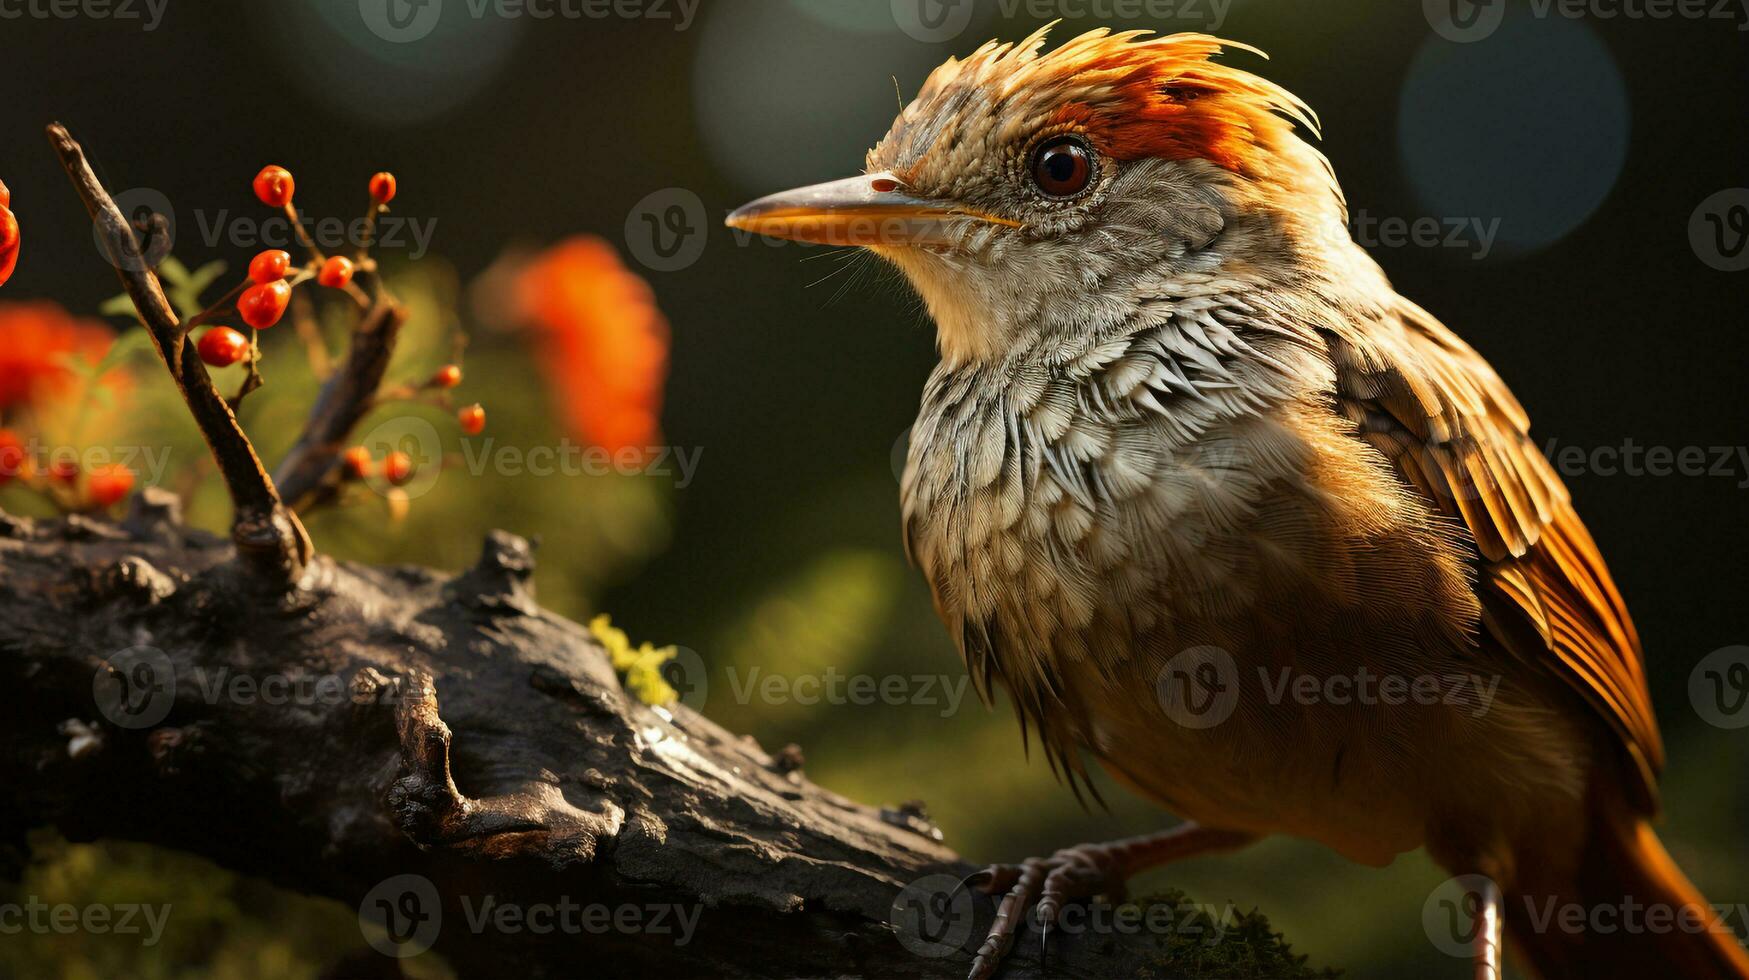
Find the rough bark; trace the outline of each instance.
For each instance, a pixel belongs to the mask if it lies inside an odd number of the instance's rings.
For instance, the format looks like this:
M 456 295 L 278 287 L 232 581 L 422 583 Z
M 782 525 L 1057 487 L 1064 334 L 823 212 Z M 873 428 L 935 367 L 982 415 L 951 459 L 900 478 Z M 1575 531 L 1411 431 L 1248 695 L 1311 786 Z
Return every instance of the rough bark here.
M 180 525 L 172 498 L 147 493 L 120 526 L 76 517 L 44 522 L 0 517 L 0 844 L 17 842 L 29 828 L 50 824 L 75 841 L 117 836 L 199 853 L 236 870 L 357 906 L 386 880 L 413 874 L 432 881 L 443 913 L 434 948 L 466 975 L 963 976 L 975 938 L 953 953 L 922 957 L 901 943 L 889 913 L 903 885 L 931 874 L 970 874 L 919 811 L 861 806 L 806 781 L 793 752 L 773 756 L 680 705 L 653 709 L 624 692 L 604 654 L 583 628 L 538 608 L 528 588 L 533 561 L 526 541 L 494 532 L 477 565 L 454 578 L 412 567 L 368 568 L 317 556 L 301 590 L 281 594 L 238 566 L 233 544 Z M 464 896 L 476 916 L 485 896 L 521 906 L 559 902 L 702 910 L 690 943 L 652 929 L 554 934 L 471 928 Z M 1158 936 L 1053 936 L 1049 972 L 1061 977 L 1183 975 L 1214 949 L 1178 961 Z M 238 678 L 298 681 L 302 695 L 235 695 Z M 1024 935 L 1006 975 L 1038 975 L 1036 935 Z M 972 929 L 980 937 L 992 910 L 980 896 Z M 116 692 L 134 694 L 132 715 Z

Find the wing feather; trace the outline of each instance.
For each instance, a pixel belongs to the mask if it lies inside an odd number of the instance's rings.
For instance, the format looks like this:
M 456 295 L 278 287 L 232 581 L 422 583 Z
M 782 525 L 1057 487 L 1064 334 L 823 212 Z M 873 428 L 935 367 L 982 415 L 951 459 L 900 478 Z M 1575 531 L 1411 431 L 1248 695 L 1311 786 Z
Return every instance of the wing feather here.
M 1404 480 L 1447 517 L 1463 522 L 1477 550 L 1485 632 L 1510 654 L 1548 667 L 1585 697 L 1617 733 L 1642 785 L 1638 797 L 1648 810 L 1656 808 L 1656 777 L 1664 756 L 1646 682 L 1641 645 L 1625 605 L 1594 542 L 1574 510 L 1562 481 L 1528 436 L 1528 416 L 1505 385 L 1477 353 L 1426 312 L 1404 300 L 1368 331 L 1325 331 L 1341 411 L 1358 425 L 1361 437 L 1392 460 Z

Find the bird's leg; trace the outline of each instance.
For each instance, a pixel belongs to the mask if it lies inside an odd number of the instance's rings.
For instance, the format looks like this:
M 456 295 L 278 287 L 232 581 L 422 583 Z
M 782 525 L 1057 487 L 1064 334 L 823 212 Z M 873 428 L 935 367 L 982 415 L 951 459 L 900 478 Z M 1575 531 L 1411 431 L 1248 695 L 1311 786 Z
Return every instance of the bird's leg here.
M 1016 865 L 993 865 L 974 876 L 976 886 L 990 894 L 1004 893 L 995 919 L 974 960 L 970 976 L 974 980 L 984 980 L 993 974 L 1012 946 L 1028 906 L 1036 904 L 1043 943 L 1066 901 L 1101 895 L 1120 897 L 1129 878 L 1145 869 L 1204 854 L 1235 849 L 1256 840 L 1255 834 L 1209 828 L 1188 822 L 1167 831 L 1100 844 L 1084 844 L 1062 849 L 1046 859 L 1033 858 Z
M 1475 916 L 1475 980 L 1504 980 L 1501 952 L 1502 944 L 1502 894 L 1499 885 L 1490 877 L 1483 877 L 1477 892 L 1478 901 Z

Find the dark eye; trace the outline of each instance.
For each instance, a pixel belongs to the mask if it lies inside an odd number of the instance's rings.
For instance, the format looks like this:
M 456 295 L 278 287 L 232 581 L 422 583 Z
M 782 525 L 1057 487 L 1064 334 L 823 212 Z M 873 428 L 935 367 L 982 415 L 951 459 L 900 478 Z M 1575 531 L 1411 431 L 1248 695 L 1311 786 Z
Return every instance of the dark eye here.
M 1059 137 L 1045 143 L 1036 150 L 1032 166 L 1032 176 L 1039 189 L 1048 196 L 1056 198 L 1072 197 L 1084 190 L 1090 183 L 1094 170 L 1093 154 L 1085 143 L 1077 137 Z

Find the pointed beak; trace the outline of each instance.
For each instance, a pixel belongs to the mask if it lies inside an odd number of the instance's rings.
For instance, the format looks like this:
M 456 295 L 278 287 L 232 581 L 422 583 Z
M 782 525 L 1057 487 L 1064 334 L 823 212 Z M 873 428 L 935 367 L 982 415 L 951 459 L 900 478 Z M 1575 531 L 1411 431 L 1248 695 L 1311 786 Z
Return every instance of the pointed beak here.
M 930 244 L 951 245 L 959 241 L 967 221 L 1019 227 L 1019 222 L 972 211 L 954 204 L 931 201 L 911 194 L 892 173 L 880 172 L 800 188 L 766 196 L 737 209 L 726 218 L 727 226 L 767 236 L 816 244 L 865 246 Z

